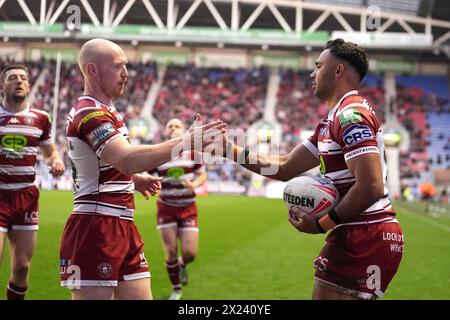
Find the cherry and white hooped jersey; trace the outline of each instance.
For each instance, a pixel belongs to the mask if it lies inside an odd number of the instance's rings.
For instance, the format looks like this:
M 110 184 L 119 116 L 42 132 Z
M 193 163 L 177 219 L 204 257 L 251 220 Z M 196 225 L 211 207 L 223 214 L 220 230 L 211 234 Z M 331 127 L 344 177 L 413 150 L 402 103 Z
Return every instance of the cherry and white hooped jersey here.
M 134 185 L 130 176 L 125 175 L 115 168 L 104 161 L 100 157 L 102 152 L 107 145 L 116 138 L 122 136 L 128 139 L 128 131 L 122 118 L 113 106 L 107 106 L 91 96 L 81 96 L 69 113 L 66 130 L 69 146 L 69 155 L 72 165 L 74 197 L 74 214 L 102 214 L 112 216 L 117 216 L 124 219 L 132 220 L 134 212 Z
M 34 185 L 36 172 L 35 165 L 39 146 L 53 143 L 51 136 L 51 124 L 49 116 L 46 112 L 28 107 L 21 112 L 13 113 L 6 110 L 0 104 L 0 190 L 20 190 Z
M 155 170 L 151 171 L 152 174 L 156 172 L 162 179 L 162 187 L 158 201 L 171 206 L 186 206 L 194 202 L 195 202 L 195 192 L 193 192 L 182 184 L 186 181 L 195 179 L 195 174 L 204 166 L 201 164 L 197 164 L 188 157 L 181 157 L 172 160 L 156 168 Z
M 320 161 L 320 169 L 322 174 L 331 179 L 338 190 L 342 199 L 355 182 L 355 178 L 347 166 L 346 161 L 364 154 L 371 153 L 379 154 L 381 162 L 384 184 L 384 196 L 359 215 L 343 225 L 369 221 L 386 221 L 392 219 L 395 214 L 388 196 L 388 190 L 386 184 L 387 170 L 384 155 L 384 146 L 382 130 L 378 119 L 366 99 L 358 95 L 358 91 L 352 90 L 344 95 L 336 106 L 329 112 L 328 117 L 322 120 L 316 128 L 314 135 L 303 143 Z

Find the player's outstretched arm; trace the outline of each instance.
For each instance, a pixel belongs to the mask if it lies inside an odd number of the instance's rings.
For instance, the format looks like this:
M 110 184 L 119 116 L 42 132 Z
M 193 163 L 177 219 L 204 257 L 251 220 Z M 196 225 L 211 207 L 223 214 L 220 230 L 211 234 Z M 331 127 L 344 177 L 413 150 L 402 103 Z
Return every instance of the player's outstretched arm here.
M 125 137 L 120 136 L 114 139 L 105 147 L 100 156 L 103 160 L 113 166 L 126 175 L 130 176 L 137 173 L 150 171 L 159 166 L 178 156 L 184 151 L 190 150 L 195 147 L 201 151 L 208 146 L 212 141 L 202 138 L 212 132 L 217 131 L 221 132 L 226 126 L 221 120 L 203 124 L 196 124 L 196 127 L 186 133 L 183 136 L 168 140 L 160 144 L 148 145 L 131 145 Z
M 321 163 L 312 152 L 302 144 L 297 146 L 287 155 L 262 154 L 251 152 L 231 142 L 227 142 L 227 150 L 226 157 L 240 164 L 246 168 L 258 174 L 266 176 L 276 180 L 287 181 L 319 165 Z
M 41 145 L 41 150 L 43 154 L 46 161 L 46 164 L 49 166 L 50 170 L 50 174 L 51 174 L 55 177 L 61 176 L 64 172 L 65 168 L 64 164 L 54 143 L 50 143 L 50 144 Z
M 124 174 L 130 176 L 142 172 L 149 171 L 164 163 L 169 161 L 171 158 L 172 152 L 182 141 L 181 137 L 163 142 L 163 143 L 151 145 L 131 145 L 125 137 L 120 136 L 116 138 L 108 144 L 102 152 L 100 156 L 103 160 L 113 166 Z

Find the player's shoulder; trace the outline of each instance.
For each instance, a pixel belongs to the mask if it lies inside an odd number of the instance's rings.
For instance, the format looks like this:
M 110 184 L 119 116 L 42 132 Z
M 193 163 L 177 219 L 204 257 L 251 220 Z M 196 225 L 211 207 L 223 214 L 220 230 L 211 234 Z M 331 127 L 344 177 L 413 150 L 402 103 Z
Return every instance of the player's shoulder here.
M 74 117 L 80 114 L 85 114 L 93 112 L 104 111 L 105 109 L 103 105 L 97 101 L 83 97 L 80 97 L 77 101 L 73 106 L 72 110 L 71 110 Z
M 110 115 L 109 114 L 108 108 L 96 100 L 82 97 L 81 96 L 73 106 L 69 113 L 69 120 L 78 123 L 84 123 L 91 119 L 97 118 Z
M 37 116 L 43 116 L 47 117 L 49 116 L 48 112 L 47 112 L 44 110 L 38 109 L 34 107 L 30 107 L 29 112 Z
M 336 120 L 340 123 L 341 127 L 344 127 L 352 123 L 357 123 L 363 121 L 364 118 L 371 118 L 373 114 L 373 110 L 366 99 L 362 96 L 358 95 L 351 95 L 353 96 L 346 97 L 341 103 L 335 115 Z
M 35 118 L 45 121 L 47 121 L 51 122 L 49 113 L 44 110 L 38 109 L 34 107 L 30 107 L 29 112 L 28 110 L 28 115 Z
M 339 111 L 346 109 L 352 108 L 365 110 L 369 111 L 371 108 L 367 99 L 360 95 L 356 94 L 357 95 L 351 95 L 345 98 L 344 98 L 339 107 Z

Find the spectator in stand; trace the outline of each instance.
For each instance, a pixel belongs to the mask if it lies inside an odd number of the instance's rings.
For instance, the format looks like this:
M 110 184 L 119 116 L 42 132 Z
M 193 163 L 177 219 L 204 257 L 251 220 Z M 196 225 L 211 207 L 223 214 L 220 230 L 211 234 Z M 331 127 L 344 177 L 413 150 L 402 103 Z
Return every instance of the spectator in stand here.
M 424 212 L 427 213 L 429 212 L 430 202 L 432 202 L 436 194 L 436 190 L 434 186 L 431 182 L 427 181 L 425 181 L 420 185 L 420 189 L 422 202 L 424 206 Z

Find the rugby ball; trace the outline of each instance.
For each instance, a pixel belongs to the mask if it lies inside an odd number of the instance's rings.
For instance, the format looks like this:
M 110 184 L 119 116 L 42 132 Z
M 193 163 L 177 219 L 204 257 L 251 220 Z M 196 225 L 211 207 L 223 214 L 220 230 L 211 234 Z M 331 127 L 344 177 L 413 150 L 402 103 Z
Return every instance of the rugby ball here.
M 284 190 L 283 197 L 285 204 L 289 210 L 293 207 L 299 208 L 304 213 L 309 214 L 319 218 L 321 217 L 331 210 L 339 201 L 339 195 L 338 191 L 332 182 L 323 178 L 313 176 L 303 175 L 289 180 Z

